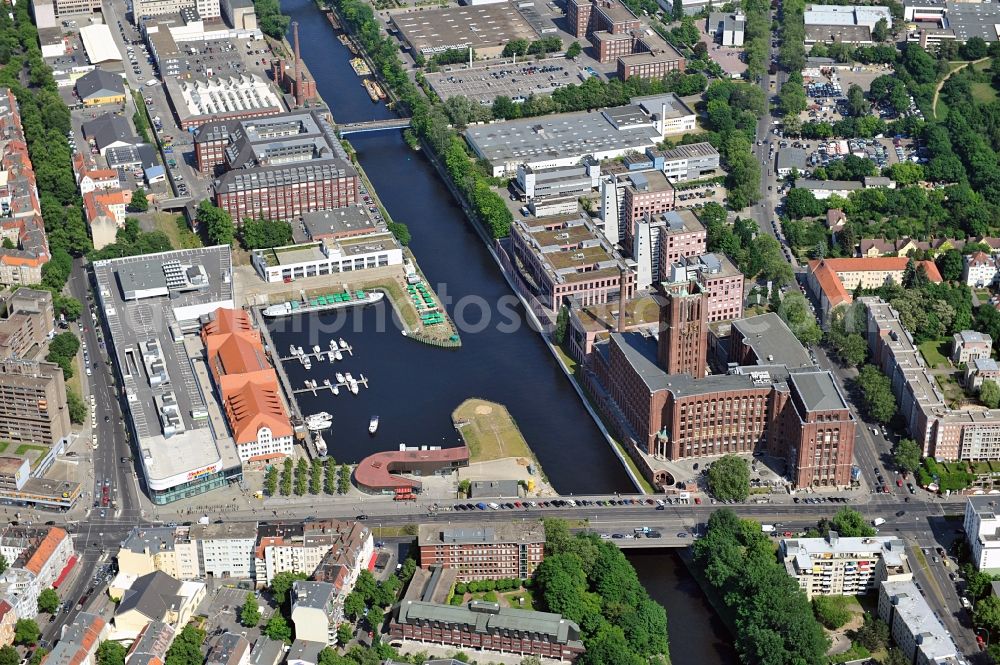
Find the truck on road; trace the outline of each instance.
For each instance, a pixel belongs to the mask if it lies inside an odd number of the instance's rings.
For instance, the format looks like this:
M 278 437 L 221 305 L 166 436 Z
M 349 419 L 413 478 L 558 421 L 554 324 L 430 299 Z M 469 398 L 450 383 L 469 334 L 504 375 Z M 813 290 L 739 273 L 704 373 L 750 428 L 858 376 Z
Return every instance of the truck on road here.
M 770 524 L 762 524 L 761 527 L 761 531 L 764 533 L 773 533 L 776 529 L 774 525 Z
M 876 527 L 878 527 L 884 524 L 885 524 L 886 520 L 883 518 L 879 517 L 872 520 L 872 525 Z

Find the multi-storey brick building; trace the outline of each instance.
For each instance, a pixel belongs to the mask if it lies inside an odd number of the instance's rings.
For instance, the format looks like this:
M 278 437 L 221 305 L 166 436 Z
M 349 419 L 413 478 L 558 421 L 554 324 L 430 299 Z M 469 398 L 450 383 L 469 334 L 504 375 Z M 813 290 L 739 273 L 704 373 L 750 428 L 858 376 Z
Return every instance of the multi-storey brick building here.
M 743 305 L 744 275 L 727 256 L 720 253 L 707 253 L 694 256 L 686 256 L 670 265 L 667 281 L 674 283 L 696 281 L 706 295 L 706 321 L 710 323 L 743 318 Z M 661 247 L 665 246 L 661 239 Z
M 706 360 L 707 352 L 707 297 L 699 284 L 692 282 L 660 283 L 657 293 L 664 299 L 664 305 L 660 310 L 660 329 L 657 347 L 657 362 L 669 374 L 686 373 L 696 378 L 704 377 L 707 372 Z
M 663 173 L 659 171 L 648 171 L 641 173 L 632 173 L 627 176 L 629 183 L 624 190 L 624 202 L 625 224 L 627 237 L 626 242 L 631 244 L 630 236 L 635 223 L 640 219 L 646 216 L 654 216 L 673 209 L 675 205 L 675 191 L 673 186 Z
M 510 578 L 527 579 L 544 558 L 545 533 L 544 526 L 539 523 L 526 524 L 510 522 L 476 527 L 443 527 L 439 525 L 421 525 L 418 532 L 419 563 L 422 568 L 437 566 L 456 569 L 459 581 Z
M 623 80 L 633 76 L 645 78 L 660 78 L 673 71 L 684 71 L 685 60 L 681 54 L 651 29 L 644 29 L 638 17 L 619 0 L 568 0 L 566 9 L 567 21 L 571 34 L 578 38 L 586 38 L 596 48 L 599 61 L 603 63 L 617 61 L 618 76 Z
M 69 438 L 70 424 L 64 378 L 61 368 L 53 363 L 16 360 L 0 361 L 0 440 L 21 444 L 36 444 L 51 446 Z
M 238 224 L 245 218 L 294 219 L 308 213 L 348 206 L 358 201 L 358 174 L 351 165 L 324 112 L 317 110 L 274 115 L 264 118 L 210 122 L 201 126 L 195 137 L 195 154 L 199 169 L 205 171 L 224 171 L 213 183 L 216 205 L 225 209 Z
M 534 296 L 548 312 L 556 312 L 571 297 L 585 304 L 607 302 L 621 297 L 630 298 L 635 289 L 635 274 L 627 268 L 625 261 L 603 235 L 598 233 L 589 219 L 578 214 L 565 217 L 520 219 L 511 224 L 510 245 L 511 251 L 527 281 L 521 284 L 526 296 Z

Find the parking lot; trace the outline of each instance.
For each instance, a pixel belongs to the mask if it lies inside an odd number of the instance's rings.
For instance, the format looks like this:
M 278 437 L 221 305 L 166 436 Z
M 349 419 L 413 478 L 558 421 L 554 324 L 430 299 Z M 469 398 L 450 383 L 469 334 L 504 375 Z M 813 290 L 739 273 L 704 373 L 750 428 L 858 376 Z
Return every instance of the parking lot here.
M 426 78 L 435 92 L 442 100 L 461 95 L 483 105 L 491 105 L 497 96 L 507 96 L 516 102 L 525 100 L 529 94 L 547 94 L 562 86 L 581 83 L 584 67 L 564 59 L 555 61 L 520 65 L 497 65 L 470 69 L 466 66 L 450 67 L 451 71 L 427 74 Z
M 891 65 L 867 65 L 869 66 L 845 67 L 837 67 L 836 70 L 842 86 L 846 91 L 853 84 L 859 85 L 865 93 L 869 92 L 872 80 L 884 75 L 893 75 L 893 70 Z

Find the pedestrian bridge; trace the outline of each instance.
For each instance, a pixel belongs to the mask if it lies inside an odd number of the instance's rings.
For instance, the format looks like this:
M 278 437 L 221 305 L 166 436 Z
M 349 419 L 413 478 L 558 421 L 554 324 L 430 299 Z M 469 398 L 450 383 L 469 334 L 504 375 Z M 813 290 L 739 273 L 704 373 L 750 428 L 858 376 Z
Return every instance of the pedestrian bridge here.
M 337 128 L 342 137 L 350 134 L 403 129 L 410 127 L 411 122 L 410 118 L 393 118 L 391 119 L 339 124 Z
M 179 196 L 171 198 L 161 199 L 156 202 L 159 209 L 166 211 L 175 210 L 183 210 L 193 199 L 189 196 Z

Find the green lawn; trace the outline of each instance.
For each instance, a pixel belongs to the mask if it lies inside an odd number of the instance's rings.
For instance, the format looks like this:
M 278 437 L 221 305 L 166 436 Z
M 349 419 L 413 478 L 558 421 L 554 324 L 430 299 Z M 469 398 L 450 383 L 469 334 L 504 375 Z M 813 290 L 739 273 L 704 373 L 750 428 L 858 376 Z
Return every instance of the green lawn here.
M 173 249 L 188 249 L 202 246 L 201 238 L 190 229 L 183 217 L 163 212 L 153 214 L 155 229 L 161 231 L 168 237 Z
M 930 340 L 919 345 L 919 348 L 926 362 L 931 368 L 942 369 L 950 367 L 950 362 L 947 357 L 950 345 L 947 340 Z
M 15 454 L 20 456 L 25 454 L 29 451 L 35 451 L 41 454 L 45 454 L 48 449 L 44 447 L 30 444 L 22 444 L 16 449 Z
M 997 99 L 997 92 L 990 84 L 986 83 L 974 82 L 971 87 L 973 100 L 981 104 L 987 104 L 991 103 Z
M 0 441 L 0 454 L 4 453 L 8 447 L 10 442 L 6 442 Z

